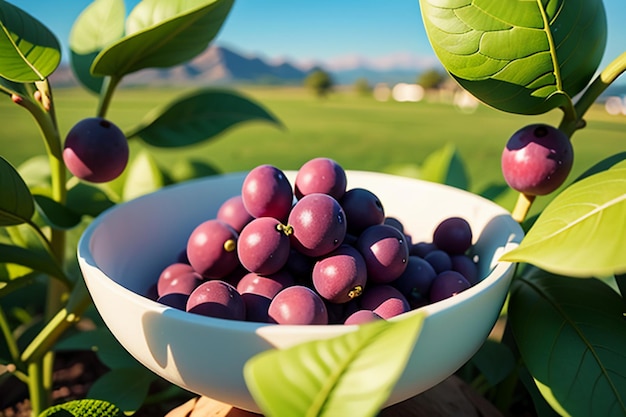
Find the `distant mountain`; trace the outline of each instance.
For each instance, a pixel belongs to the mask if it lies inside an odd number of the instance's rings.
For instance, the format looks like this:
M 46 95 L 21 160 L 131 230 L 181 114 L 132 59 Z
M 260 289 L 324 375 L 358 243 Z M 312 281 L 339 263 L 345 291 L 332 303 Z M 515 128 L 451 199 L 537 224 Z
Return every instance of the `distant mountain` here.
M 189 63 L 166 69 L 148 69 L 125 76 L 122 86 L 180 84 L 200 84 L 221 85 L 241 83 L 264 84 L 285 84 L 300 85 L 311 70 L 316 67 L 322 68 L 330 73 L 335 83 L 341 85 L 352 85 L 358 78 L 365 78 L 372 84 L 383 82 L 390 84 L 401 82 L 414 82 L 420 70 L 433 65 L 427 58 L 416 61 L 416 58 L 408 55 L 396 55 L 372 59 L 349 55 L 324 62 L 316 61 L 293 63 L 283 59 L 264 59 L 258 56 L 236 52 L 231 48 L 220 46 L 212 46 Z M 61 65 L 50 79 L 57 86 L 65 86 L 76 85 L 76 80 L 68 65 Z

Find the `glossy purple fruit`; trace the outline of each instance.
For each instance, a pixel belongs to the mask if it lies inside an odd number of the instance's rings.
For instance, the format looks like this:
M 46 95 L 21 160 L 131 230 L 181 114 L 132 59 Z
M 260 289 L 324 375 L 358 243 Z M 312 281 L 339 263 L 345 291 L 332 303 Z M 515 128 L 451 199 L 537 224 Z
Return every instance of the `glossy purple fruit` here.
M 353 325 L 363 324 L 383 319 L 378 314 L 373 311 L 369 310 L 358 310 L 347 317 L 343 324 L 348 325 Z
M 556 128 L 545 124 L 533 124 L 522 128 L 513 134 L 507 142 L 501 156 L 501 168 L 505 180 L 511 188 L 528 195 L 545 195 L 552 192 L 562 185 L 569 174 L 572 167 L 574 154 L 572 145 L 568 137 L 563 132 Z
M 197 314 L 218 318 L 234 320 L 245 320 L 246 315 L 245 308 L 245 304 L 241 296 L 232 285 L 220 280 L 209 280 L 198 286 L 190 295 L 186 305 L 186 311 Z
M 254 217 L 273 217 L 281 221 L 286 220 L 292 205 L 293 199 L 293 189 L 288 179 L 282 171 L 274 166 L 265 164 L 258 166 L 251 170 L 246 176 L 243 183 L 241 193 L 243 203 L 247 211 Z
M 325 299 L 334 303 L 345 303 L 361 295 L 365 288 L 367 279 L 367 271 L 365 262 L 360 252 L 353 247 L 346 245 L 341 245 L 340 247 L 316 262 L 313 268 L 312 275 L 312 280 L 315 290 Z
M 325 255 L 339 247 L 344 240 L 346 233 L 346 218 L 341 206 L 334 198 L 326 194 L 314 193 L 305 196 L 294 205 L 289 215 L 288 225 L 292 227 L 291 242 L 294 248 L 307 256 L 316 257 Z
M 428 297 L 431 285 L 437 274 L 431 264 L 422 258 L 415 256 L 409 256 L 406 269 L 392 284 L 397 289 L 410 300 L 412 298 L 418 299 L 424 297 Z
M 405 296 L 397 289 L 390 285 L 383 284 L 368 287 L 360 299 L 360 305 L 362 309 L 371 310 L 384 319 L 387 319 L 409 311 L 411 306 Z
M 450 255 L 446 252 L 440 249 L 436 249 L 426 254 L 423 259 L 427 261 L 434 269 L 437 274 L 452 269 L 452 263 Z
M 328 315 L 326 307 L 321 297 L 313 290 L 305 286 L 295 285 L 284 289 L 277 294 L 273 299 L 268 310 L 270 319 L 273 323 L 296 325 L 313 325 L 317 324 L 322 325 L 328 324 Z
M 169 293 L 180 293 L 189 295 L 202 281 L 201 275 L 194 270 L 189 264 L 179 263 L 173 263 L 164 268 L 159 277 L 157 283 L 157 293 L 159 297 Z
M 205 278 L 210 279 L 220 279 L 231 273 L 239 264 L 236 248 L 238 235 L 236 231 L 225 223 L 216 219 L 210 219 L 198 225 L 192 232 L 187 242 L 187 256 L 192 267 Z
M 237 286 L 237 290 L 241 295 L 246 306 L 246 320 L 257 322 L 269 322 L 269 317 L 268 312 L 271 301 L 278 292 L 289 286 L 296 285 L 293 277 L 287 271 L 282 271 L 268 276 L 264 276 L 253 273 L 249 273 L 242 277 Z
M 379 198 L 372 192 L 363 188 L 353 188 L 346 191 L 340 202 L 346 214 L 346 218 L 348 223 L 348 233 L 358 235 L 367 228 L 373 225 L 383 224 L 385 217 L 385 213 L 383 205 Z
M 397 228 L 384 224 L 380 224 L 369 227 L 358 236 L 356 247 L 364 257 L 368 273 L 368 279 L 375 283 L 390 283 L 399 277 L 404 271 L 407 265 L 409 254 L 408 246 L 404 235 Z
M 102 118 L 94 117 L 81 120 L 71 128 L 66 137 L 63 152 L 63 160 L 69 171 L 77 177 L 83 180 L 96 183 L 108 182 L 116 178 L 124 171 L 129 159 L 129 149 L 127 140 L 123 132 L 114 123 Z
M 254 218 L 246 209 L 243 203 L 243 198 L 239 194 L 228 199 L 223 203 L 221 205 L 217 212 L 216 219 L 220 220 L 231 226 L 235 231 L 240 232 L 246 224 L 247 224 Z
M 299 199 L 305 195 L 316 193 L 322 193 L 327 194 L 338 200 L 343 196 L 346 190 L 347 180 L 346 174 L 343 168 L 335 161 L 329 158 L 320 157 L 312 159 L 303 164 L 298 171 L 294 183 L 294 188 L 295 196 Z
M 419 241 L 421 242 L 416 242 L 412 243 L 409 249 L 410 255 L 414 256 L 418 256 L 423 258 L 430 252 L 437 249 L 436 245 L 431 242 Z
M 461 273 L 451 270 L 449 271 L 445 271 L 437 275 L 431 286 L 429 297 L 432 303 L 451 297 L 471 287 L 470 283 L 465 278 Z
M 436 227 L 433 233 L 433 243 L 440 249 L 452 255 L 465 253 L 472 245 L 472 231 L 468 221 L 460 217 L 450 217 L 441 221 Z
M 459 272 L 466 278 L 471 285 L 476 284 L 479 280 L 478 272 L 478 268 L 475 262 L 469 256 L 465 255 L 452 255 L 451 258 L 452 266 L 452 270 Z
M 275 273 L 281 269 L 285 264 L 288 258 L 290 251 L 290 239 L 285 230 L 285 226 L 279 221 L 272 217 L 260 217 L 254 219 L 244 227 L 239 236 L 237 246 L 237 254 L 240 262 L 248 271 L 266 275 Z

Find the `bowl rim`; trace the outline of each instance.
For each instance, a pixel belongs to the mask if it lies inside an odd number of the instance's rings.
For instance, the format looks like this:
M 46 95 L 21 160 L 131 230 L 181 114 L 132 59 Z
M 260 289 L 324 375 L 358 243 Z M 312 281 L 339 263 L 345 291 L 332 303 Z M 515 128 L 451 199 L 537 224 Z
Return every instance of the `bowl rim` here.
M 205 316 L 184 311 L 165 305 L 138 293 L 117 282 L 98 267 L 91 250 L 91 245 L 94 234 L 107 218 L 122 207 L 144 199 L 152 198 L 155 194 L 182 187 L 193 187 L 202 182 L 219 180 L 225 178 L 242 178 L 249 171 L 238 171 L 199 178 L 165 186 L 155 191 L 115 205 L 107 209 L 94 218 L 81 234 L 77 247 L 77 255 L 81 270 L 81 274 L 89 289 L 91 280 L 102 278 L 104 280 L 102 284 L 110 287 L 112 291 L 118 292 L 130 301 L 138 304 L 144 309 L 168 315 L 171 319 L 214 328 L 226 328 L 230 331 L 253 332 L 263 327 L 263 332 L 272 331 L 294 333 L 319 333 L 321 328 L 325 332 L 334 332 L 341 333 L 355 329 L 362 325 L 329 324 L 323 325 L 292 325 L 232 320 Z M 454 296 L 409 311 L 389 319 L 393 321 L 408 318 L 414 315 L 423 313 L 427 316 L 431 316 L 455 306 L 466 302 L 477 294 L 495 285 L 502 279 L 508 276 L 515 264 L 511 262 L 497 261 L 495 266 L 491 268 L 489 273 L 478 282 L 466 290 Z M 491 206 L 496 210 L 502 212 L 516 232 L 511 234 L 504 250 L 505 252 L 517 246 L 525 234 L 518 223 L 513 220 L 508 211 L 494 202 L 483 197 L 465 190 L 444 184 L 386 173 L 372 171 L 346 170 L 348 177 L 355 173 L 363 175 L 388 176 L 390 178 L 416 181 L 431 187 L 444 188 L 450 191 L 471 196 Z M 97 274 L 86 274 L 82 268 L 97 272 Z M 287 177 L 298 172 L 285 170 Z

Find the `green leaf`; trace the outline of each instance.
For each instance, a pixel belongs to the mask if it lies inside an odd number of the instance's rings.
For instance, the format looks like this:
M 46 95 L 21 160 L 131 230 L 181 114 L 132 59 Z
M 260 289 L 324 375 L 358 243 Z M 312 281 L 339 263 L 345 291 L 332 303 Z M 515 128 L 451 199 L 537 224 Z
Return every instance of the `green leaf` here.
M 389 396 L 406 363 L 421 330 L 425 314 L 421 313 L 396 321 L 379 321 L 362 325 L 358 331 L 329 339 L 308 342 L 283 350 L 270 350 L 251 358 L 244 367 L 245 381 L 255 401 L 267 416 L 375 416 Z
M 620 153 L 610 156 L 602 160 L 595 164 L 580 175 L 575 181 L 579 181 L 592 175 L 614 168 L 626 168 L 626 152 L 620 152 Z
M 101 188 L 84 182 L 79 182 L 67 191 L 67 207 L 75 213 L 83 215 L 87 215 L 93 217 L 97 216 L 105 210 L 115 205 L 115 204 Z
M 17 170 L 6 160 L 0 156 L 0 226 L 18 225 L 29 221 L 33 215 L 35 210 L 34 200 L 27 185 L 23 180 Z
M 421 179 L 448 185 L 467 190 L 469 186 L 468 176 L 466 172 L 464 164 L 454 145 L 449 143 L 440 149 L 430 154 L 423 163 L 421 169 Z
M 60 45 L 54 34 L 45 26 L 32 16 L 15 6 L 3 0 L 0 1 L 0 76 L 15 82 L 32 82 L 44 80 L 57 68 L 61 59 Z
M 12 95 L 14 94 L 25 98 L 29 96 L 29 92 L 26 87 L 29 84 L 14 82 L 0 76 L 0 92 L 4 92 L 8 95 Z
M 53 406 L 43 411 L 38 417 L 122 417 L 124 415 L 118 407 L 106 401 L 90 399 L 83 399 L 81 400 L 74 400 Z
M 623 315 L 623 301 L 619 294 L 599 279 L 580 280 L 550 274 L 536 269 L 530 274 L 519 277 L 513 282 L 508 312 L 511 327 L 521 355 L 531 374 L 538 382 L 543 393 L 551 392 L 546 398 L 556 410 L 561 407 L 573 416 L 600 417 L 622 416 L 626 414 L 626 343 L 626 322 Z
M 157 109 L 148 114 L 140 124 L 127 134 L 127 137 L 138 137 L 150 145 L 160 147 L 180 147 L 198 143 L 213 138 L 227 129 L 241 123 L 254 120 L 261 120 L 276 124 L 281 124 L 278 120 L 260 105 L 242 95 L 231 92 L 211 89 L 204 89 L 182 97 L 162 108 Z
M 49 274 L 58 277 L 64 277 L 65 275 L 62 269 L 52 256 L 48 255 L 47 252 L 42 252 L 29 249 L 22 247 L 0 243 L 0 263 L 10 263 L 24 266 L 31 269 Z
M 552 200 L 537 219 L 518 247 L 505 254 L 500 260 L 529 263 L 554 273 L 578 277 L 605 277 L 626 271 L 626 168 L 614 168 L 586 178 L 573 184 Z
M 118 80 L 126 75 L 142 69 L 155 67 L 160 68 L 182 64 L 203 52 L 218 33 L 230 10 L 234 0 L 142 0 L 131 12 L 126 23 L 126 36 L 103 50 L 94 61 L 91 71 L 93 75 L 108 75 Z
M 80 224 L 81 220 L 81 216 L 62 204 L 45 195 L 35 194 L 34 198 L 37 204 L 38 211 L 46 223 L 47 224 L 56 229 L 63 230 L 68 230 Z
M 151 383 L 158 378 L 144 367 L 137 367 L 135 368 L 115 369 L 103 375 L 91 386 L 87 395 L 90 398 L 104 400 L 116 405 L 121 410 L 126 414 L 135 412 L 143 403 L 148 393 Z
M 51 179 L 49 159 L 47 155 L 39 154 L 28 159 L 19 165 L 17 169 L 25 183 L 30 187 L 37 187 L 50 188 Z
M 471 361 L 486 378 L 490 385 L 494 386 L 501 382 L 514 370 L 516 365 L 515 358 L 509 347 L 504 344 L 488 339 L 481 347 L 476 354 L 472 357 Z
M 209 162 L 198 160 L 191 158 L 182 158 L 175 162 L 168 171 L 167 174 L 168 180 L 174 183 L 178 183 L 204 177 L 216 175 L 220 174 L 220 170 Z
M 70 33 L 69 42 L 72 69 L 78 80 L 88 89 L 96 93 L 100 92 L 104 77 L 95 77 L 90 73 L 90 69 L 96 56 L 107 46 L 123 37 L 125 28 L 125 5 L 123 0 L 94 0 L 75 20 Z
M 553 1 L 485 0 L 420 0 L 422 15 L 427 34 L 434 50 L 443 65 L 462 86 L 484 103 L 503 111 L 522 114 L 541 114 L 557 107 L 572 107 L 571 98 L 584 89 L 596 71 L 603 56 L 607 37 L 607 26 L 605 12 L 602 0 L 557 0 Z
M 146 151 L 140 151 L 129 166 L 128 166 L 123 189 L 123 199 L 126 201 L 155 191 L 164 186 L 164 175 L 154 158 Z

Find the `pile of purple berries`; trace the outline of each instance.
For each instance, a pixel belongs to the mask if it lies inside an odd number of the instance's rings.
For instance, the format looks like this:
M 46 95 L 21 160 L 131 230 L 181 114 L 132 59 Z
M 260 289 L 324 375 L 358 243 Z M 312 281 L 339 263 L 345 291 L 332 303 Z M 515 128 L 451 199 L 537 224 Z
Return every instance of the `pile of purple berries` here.
M 328 158 L 315 158 L 305 163 L 297 172 L 293 186 L 281 170 L 271 165 L 261 165 L 251 170 L 245 178 L 240 193 L 222 203 L 216 216 L 201 223 L 192 231 L 177 262 L 165 267 L 158 278 L 152 298 L 164 304 L 193 313 L 225 319 L 284 324 L 356 324 L 393 317 L 418 307 L 450 297 L 478 282 L 477 266 L 468 254 L 472 241 L 472 231 L 467 221 L 459 217 L 446 218 L 435 228 L 431 242 L 413 242 L 398 219 L 387 217 L 382 203 L 374 193 L 364 188 L 347 189 L 346 173 L 338 163 Z

